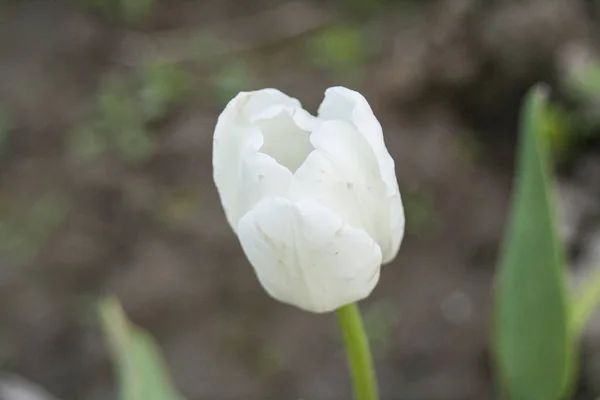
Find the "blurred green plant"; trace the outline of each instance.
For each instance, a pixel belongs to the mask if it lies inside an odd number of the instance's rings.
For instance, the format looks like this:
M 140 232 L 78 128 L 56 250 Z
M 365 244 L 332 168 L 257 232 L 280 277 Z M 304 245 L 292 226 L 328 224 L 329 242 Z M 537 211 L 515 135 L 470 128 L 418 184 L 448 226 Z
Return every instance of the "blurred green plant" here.
M 157 4 L 157 0 L 77 0 L 77 2 L 83 5 L 99 11 L 108 17 L 127 23 L 137 23 L 145 21 L 153 12 Z
M 334 75 L 344 80 L 356 81 L 362 78 L 368 54 L 366 41 L 363 33 L 361 29 L 355 26 L 335 25 L 317 33 L 308 41 L 306 51 L 307 57 L 315 67 L 324 69 L 329 71 Z
M 548 104 L 546 110 L 545 118 L 540 123 L 543 125 L 540 130 L 541 138 L 545 143 L 551 160 L 556 162 L 560 162 L 566 159 L 570 154 L 581 137 L 574 133 L 572 116 L 559 106 L 552 104 Z
M 221 39 L 211 31 L 203 30 L 195 35 L 189 43 L 189 52 L 194 55 L 193 59 L 204 71 L 205 77 L 200 97 L 209 104 L 222 107 L 241 91 L 248 91 L 257 89 L 257 79 L 250 66 L 247 58 L 242 55 L 226 41 Z
M 584 139 L 593 135 L 596 135 L 600 126 L 600 62 L 596 61 L 589 66 L 573 73 L 567 78 L 565 87 L 569 96 L 576 101 L 577 105 L 570 113 L 572 137 L 576 139 Z
M 191 77 L 181 68 L 177 64 L 156 60 L 143 66 L 140 72 L 140 86 L 138 94 L 138 99 L 145 121 L 152 121 L 163 117 L 169 112 L 171 106 L 184 98 L 187 93 Z
M 506 398 L 517 400 L 536 400 L 563 399 L 571 389 L 573 379 L 576 344 L 570 325 L 570 313 L 566 290 L 564 249 L 558 239 L 555 218 L 556 211 L 551 188 L 551 174 L 549 156 L 543 130 L 549 129 L 547 95 L 543 87 L 536 87 L 527 95 L 522 111 L 514 192 L 509 221 L 500 255 L 496 290 L 495 351 L 498 373 Z
M 600 66 L 596 64 L 592 64 L 591 66 L 583 69 L 569 78 L 568 85 L 569 89 L 575 94 L 582 97 L 593 97 L 600 94 Z
M 13 120 L 8 108 L 4 107 L 0 103 L 0 154 L 4 151 L 4 146 L 7 142 L 9 138 L 11 130 L 13 129 Z
M 155 341 L 149 334 L 137 327 L 128 320 L 117 299 L 107 298 L 100 302 L 99 311 L 100 317 L 118 372 L 119 400 L 184 400 L 173 386 L 166 367 Z
M 213 90 L 220 104 L 218 105 L 223 105 L 225 104 L 241 91 L 245 91 L 252 90 L 253 86 L 255 86 L 255 80 L 248 67 L 240 60 L 233 60 L 221 66 L 222 67 L 212 80 Z
M 581 335 L 583 332 L 587 322 L 589 321 L 600 302 L 600 267 L 596 267 L 596 270 L 586 280 L 583 286 L 573 297 L 572 301 L 571 324 L 574 334 Z
M 91 119 L 74 130 L 71 136 L 70 147 L 71 154 L 77 158 L 85 160 L 92 160 L 111 150 L 115 151 L 125 162 L 133 164 L 145 161 L 155 153 L 157 142 L 147 125 L 166 116 L 175 104 L 184 99 L 190 85 L 190 77 L 178 65 L 157 60 L 142 66 L 133 79 L 127 75 L 108 75 L 101 82 L 96 101 L 96 107 Z
M 600 62 L 596 62 L 572 75 L 569 80 L 567 85 L 574 97 L 579 101 L 578 108 L 571 119 L 572 126 L 581 136 L 586 137 L 597 135 L 600 128 Z M 581 334 L 590 318 L 600 302 L 600 267 L 597 267 L 596 271 L 588 278 L 583 286 L 573 298 L 571 324 L 575 334 Z M 598 7 L 600 2 L 595 1 L 594 5 Z
M 0 210 L 0 250 L 4 252 L 16 262 L 20 264 L 26 264 L 34 258 L 39 248 L 49 237 L 65 218 L 70 207 L 68 198 L 60 191 L 49 191 L 36 200 L 28 210 L 19 209 L 13 205 L 3 204 Z

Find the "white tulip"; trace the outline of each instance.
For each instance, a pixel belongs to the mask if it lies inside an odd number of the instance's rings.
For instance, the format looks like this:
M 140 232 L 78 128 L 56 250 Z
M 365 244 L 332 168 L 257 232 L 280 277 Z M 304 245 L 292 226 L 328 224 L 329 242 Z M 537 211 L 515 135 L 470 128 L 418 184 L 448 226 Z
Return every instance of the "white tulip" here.
M 266 89 L 238 94 L 227 106 L 219 117 L 214 133 L 213 152 L 214 179 L 229 223 L 238 237 L 244 252 L 253 267 L 262 286 L 274 299 L 316 313 L 327 312 L 369 296 L 379 280 L 380 266 L 395 258 L 404 234 L 405 217 L 393 161 L 386 148 L 381 128 L 368 103 L 361 94 L 343 87 L 333 87 L 326 90 L 316 118 L 304 110 L 299 101 L 275 89 Z

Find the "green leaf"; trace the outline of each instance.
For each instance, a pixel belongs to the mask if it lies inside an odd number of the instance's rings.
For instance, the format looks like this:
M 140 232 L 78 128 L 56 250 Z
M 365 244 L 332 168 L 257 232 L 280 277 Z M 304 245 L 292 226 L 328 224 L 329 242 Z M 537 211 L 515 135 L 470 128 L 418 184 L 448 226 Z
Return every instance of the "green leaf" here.
M 573 296 L 572 301 L 571 324 L 572 332 L 577 336 L 583 333 L 585 327 L 594 314 L 594 313 L 600 302 L 600 267 L 596 267 L 594 271 L 588 276 L 579 291 Z
M 496 298 L 495 352 L 497 365 L 505 394 L 512 400 L 558 400 L 564 398 L 570 388 L 573 372 L 574 344 L 569 325 L 569 315 L 566 288 L 564 251 L 559 241 L 555 224 L 555 203 L 550 188 L 550 164 L 547 150 L 542 139 L 547 107 L 546 94 L 541 86 L 529 92 L 522 110 L 514 195 L 509 224 L 505 236 L 499 264 Z
M 150 335 L 132 324 L 125 315 L 117 299 L 110 298 L 102 301 L 100 305 L 100 316 L 113 354 L 113 358 L 118 366 L 119 389 L 119 400 L 184 400 L 174 388 L 155 342 Z

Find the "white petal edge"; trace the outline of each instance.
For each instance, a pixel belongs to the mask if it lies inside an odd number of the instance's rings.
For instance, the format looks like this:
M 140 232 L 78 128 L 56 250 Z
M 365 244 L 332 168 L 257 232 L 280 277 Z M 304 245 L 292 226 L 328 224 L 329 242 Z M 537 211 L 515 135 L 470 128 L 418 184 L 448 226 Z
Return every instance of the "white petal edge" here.
M 398 252 L 404 235 L 405 223 L 405 216 L 395 170 L 395 164 L 385 145 L 382 128 L 366 99 L 360 93 L 341 86 L 329 87 L 325 92 L 325 97 L 318 110 L 318 118 L 325 120 L 333 120 L 340 119 L 354 125 L 365 138 L 373 150 L 378 162 L 381 176 L 386 185 L 389 205 L 389 228 L 390 232 L 389 239 L 389 245 L 384 252 L 384 264 L 388 263 L 394 259 Z
M 282 197 L 265 198 L 241 219 L 238 225 L 238 236 L 244 252 L 254 269 L 260 282 L 269 295 L 282 302 L 316 313 L 330 312 L 344 305 L 363 299 L 371 293 L 378 281 L 382 258 L 380 248 L 365 231 L 351 227 L 333 212 L 313 200 L 301 200 L 294 203 Z
M 237 204 L 239 197 L 239 188 L 241 177 L 242 160 L 257 151 L 262 146 L 263 140 L 260 130 L 252 125 L 252 121 L 264 113 L 274 112 L 282 107 L 301 108 L 301 103 L 296 99 L 291 97 L 276 89 L 267 88 L 261 90 L 246 92 L 241 92 L 229 102 L 218 118 L 213 137 L 213 178 L 218 191 L 225 214 L 230 225 L 235 229 L 239 217 Z M 309 124 L 308 117 L 302 115 L 297 117 L 300 123 Z
M 391 196 L 398 190 L 398 186 L 396 178 L 394 162 L 386 148 L 381 125 L 375 116 L 367 100 L 359 93 L 350 89 L 340 86 L 328 88 L 325 93 L 324 99 L 319 107 L 318 113 L 318 117 L 322 119 L 329 120 L 341 119 L 354 125 L 365 138 L 370 145 L 377 158 L 381 171 L 382 176 L 388 188 L 388 195 Z
M 390 232 L 388 244 L 389 244 L 384 254 L 382 263 L 387 264 L 394 260 L 398 253 L 404 236 L 405 228 L 405 217 L 403 205 L 400 192 L 398 190 L 392 197 L 388 199 L 389 204 Z

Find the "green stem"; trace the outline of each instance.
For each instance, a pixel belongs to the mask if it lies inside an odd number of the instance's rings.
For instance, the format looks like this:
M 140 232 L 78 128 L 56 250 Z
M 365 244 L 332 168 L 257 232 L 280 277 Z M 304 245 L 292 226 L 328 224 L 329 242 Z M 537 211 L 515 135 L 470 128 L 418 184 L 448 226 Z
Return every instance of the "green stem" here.
M 595 271 L 591 273 L 591 276 L 586 279 L 586 282 L 581 290 L 573 301 L 571 320 L 571 326 L 575 334 L 577 335 L 581 334 L 586 324 L 592 315 L 596 307 L 600 301 L 600 267 L 596 267 Z
M 364 328 L 360 312 L 356 303 L 352 303 L 342 307 L 337 310 L 338 319 L 342 332 L 355 392 L 355 400 L 378 400 L 378 392 L 377 383 L 368 341 Z

